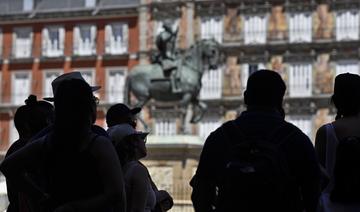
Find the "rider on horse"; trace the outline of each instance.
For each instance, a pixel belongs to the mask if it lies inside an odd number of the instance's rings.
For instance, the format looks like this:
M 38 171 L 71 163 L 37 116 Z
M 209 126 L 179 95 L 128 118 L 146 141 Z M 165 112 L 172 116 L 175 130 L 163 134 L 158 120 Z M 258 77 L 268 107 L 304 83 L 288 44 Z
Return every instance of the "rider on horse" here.
M 165 78 L 169 78 L 171 84 L 172 90 L 175 94 L 181 92 L 181 89 L 177 87 L 177 81 L 179 80 L 178 71 L 178 64 L 175 55 L 176 40 L 178 31 L 178 27 L 174 32 L 171 21 L 167 20 L 165 20 L 163 24 L 163 29 L 164 29 L 158 36 L 157 34 L 156 43 L 157 47 L 160 52 L 160 53 L 157 57 L 155 62 L 159 63 L 162 67 L 164 74 Z

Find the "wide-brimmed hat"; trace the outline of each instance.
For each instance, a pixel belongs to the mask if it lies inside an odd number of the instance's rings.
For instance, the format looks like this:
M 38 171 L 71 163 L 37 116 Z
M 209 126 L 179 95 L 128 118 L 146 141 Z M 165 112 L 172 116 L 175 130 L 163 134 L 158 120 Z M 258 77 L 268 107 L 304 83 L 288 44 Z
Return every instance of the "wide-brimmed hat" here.
M 132 135 L 137 135 L 144 140 L 149 133 L 149 132 L 136 131 L 131 125 L 127 124 L 119 124 L 111 127 L 107 129 L 108 134 L 115 146 L 120 142 L 126 137 Z
M 45 97 L 43 98 L 44 100 L 53 102 L 54 100 L 55 95 L 56 97 L 57 90 L 60 84 L 65 81 L 69 80 L 78 79 L 76 80 L 81 80 L 87 83 L 85 79 L 82 76 L 80 72 L 70 72 L 61 75 L 53 80 L 52 83 L 51 82 L 54 97 Z M 102 87 L 100 86 L 90 86 L 93 92 L 94 91 L 98 90 Z

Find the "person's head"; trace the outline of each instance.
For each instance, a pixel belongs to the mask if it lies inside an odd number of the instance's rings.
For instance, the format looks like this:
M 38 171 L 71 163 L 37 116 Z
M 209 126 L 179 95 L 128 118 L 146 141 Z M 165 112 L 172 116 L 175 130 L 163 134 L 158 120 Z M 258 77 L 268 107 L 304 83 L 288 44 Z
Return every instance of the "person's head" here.
M 125 124 L 125 123 L 129 124 L 135 128 L 137 123 L 136 116 L 141 110 L 141 108 L 137 107 L 131 109 L 127 106 L 124 104 L 120 103 L 114 105 L 110 107 L 106 114 L 106 122 L 109 128 L 110 127 L 120 124 Z
M 43 99 L 47 101 L 54 102 L 54 98 L 56 96 L 58 89 L 59 86 L 62 82 L 70 80 L 80 80 L 86 82 L 84 78 L 82 76 L 80 72 L 74 71 L 75 72 L 71 72 L 63 74 L 54 79 L 51 83 L 54 97 L 47 97 L 43 98 Z M 96 111 L 96 107 L 98 99 L 96 97 L 96 102 L 94 102 L 93 107 L 93 109 L 94 113 L 92 114 L 93 122 L 94 124 L 96 120 L 96 115 L 97 115 Z M 91 86 L 89 85 L 92 91 L 96 91 L 100 89 L 102 87 L 100 86 Z
M 119 157 L 123 166 L 127 161 L 134 160 L 138 160 L 146 156 L 147 152 L 145 144 L 148 133 L 144 132 L 136 131 L 131 125 L 127 124 L 119 124 L 109 128 L 108 131 L 109 136 L 113 143 L 115 147 Z
M 335 106 L 337 110 L 337 114 L 336 119 L 343 117 L 352 116 L 358 115 L 360 111 L 360 76 L 355 74 L 346 73 L 344 74 L 339 74 L 335 79 L 334 89 L 334 93 L 331 99 Z
M 55 112 L 55 130 L 62 132 L 59 133 L 67 133 L 68 136 L 74 135 L 75 136 L 88 131 L 93 123 L 93 116 L 95 108 L 94 109 L 95 102 L 95 98 L 93 95 L 91 87 L 85 81 L 77 79 L 70 79 L 64 81 L 58 86 L 57 91 L 54 98 Z
M 15 114 L 14 119 L 14 124 L 19 133 L 20 138 L 30 138 L 43 129 L 53 123 L 54 115 L 54 110 L 53 106 L 49 103 L 44 101 L 37 101 L 36 95 L 30 95 L 25 101 L 25 105 L 18 108 Z
M 281 77 L 277 72 L 269 70 L 260 70 L 253 73 L 249 78 L 247 82 L 247 87 L 244 93 L 244 101 L 248 108 L 274 109 L 278 110 L 279 112 L 283 113 L 282 106 L 283 98 L 285 93 L 286 87 L 285 83 Z

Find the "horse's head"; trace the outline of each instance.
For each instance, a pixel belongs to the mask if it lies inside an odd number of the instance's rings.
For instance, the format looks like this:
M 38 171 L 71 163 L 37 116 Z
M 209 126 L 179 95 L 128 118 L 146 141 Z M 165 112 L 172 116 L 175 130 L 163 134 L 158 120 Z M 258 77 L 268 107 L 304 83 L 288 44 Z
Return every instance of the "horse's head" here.
M 220 61 L 219 44 L 215 39 L 207 39 L 201 41 L 201 47 L 202 57 L 209 67 L 211 69 L 216 69 Z

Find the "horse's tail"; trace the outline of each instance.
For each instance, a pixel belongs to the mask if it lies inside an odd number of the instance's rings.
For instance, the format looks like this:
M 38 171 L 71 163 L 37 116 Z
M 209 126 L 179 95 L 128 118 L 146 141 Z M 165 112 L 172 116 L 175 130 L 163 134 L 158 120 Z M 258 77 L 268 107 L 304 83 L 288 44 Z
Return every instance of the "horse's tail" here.
M 124 93 L 124 104 L 128 105 L 129 107 L 131 103 L 130 93 L 131 91 L 130 87 L 131 85 L 130 75 L 128 75 L 125 80 Z

